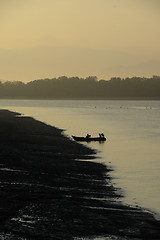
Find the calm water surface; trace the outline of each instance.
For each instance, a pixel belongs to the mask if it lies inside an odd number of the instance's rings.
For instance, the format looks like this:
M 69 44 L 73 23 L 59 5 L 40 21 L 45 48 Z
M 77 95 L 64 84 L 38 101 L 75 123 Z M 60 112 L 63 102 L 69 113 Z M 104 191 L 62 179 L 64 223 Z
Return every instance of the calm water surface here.
M 4 100 L 0 100 L 0 107 L 2 108 L 20 112 L 26 115 L 32 116 L 37 119 L 60 128 L 66 129 L 65 133 L 71 138 L 71 135 L 84 136 L 88 133 L 94 136 L 97 136 L 99 132 L 103 132 L 107 138 L 106 142 L 102 144 L 96 143 L 85 143 L 89 146 L 98 150 L 98 157 L 97 161 L 104 162 L 115 170 L 111 174 L 113 178 L 113 182 L 117 188 L 121 188 L 124 195 L 123 201 L 128 204 L 137 205 L 151 210 L 160 215 L 160 120 L 160 101 L 111 101 L 107 100 L 103 101 L 85 101 L 79 100 L 75 101 L 69 100 L 65 101 L 61 100 Z

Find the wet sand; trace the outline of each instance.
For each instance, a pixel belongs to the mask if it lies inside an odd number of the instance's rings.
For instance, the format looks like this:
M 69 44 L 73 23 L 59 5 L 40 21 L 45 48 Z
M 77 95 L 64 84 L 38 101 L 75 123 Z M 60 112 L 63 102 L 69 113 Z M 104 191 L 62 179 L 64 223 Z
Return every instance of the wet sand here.
M 81 238 L 99 236 L 103 236 L 109 239 L 160 239 L 160 222 L 154 219 L 152 214 L 137 207 L 128 206 L 121 203 L 122 197 L 119 191 L 112 186 L 111 171 L 106 166 L 95 161 L 93 155 L 96 157 L 95 151 L 75 142 L 72 141 L 63 135 L 63 131 L 29 117 L 22 116 L 18 113 L 11 112 L 7 110 L 0 110 L 0 217 L 0 239 L 12 240 L 41 239 L 52 239 L 71 240 L 77 237 Z

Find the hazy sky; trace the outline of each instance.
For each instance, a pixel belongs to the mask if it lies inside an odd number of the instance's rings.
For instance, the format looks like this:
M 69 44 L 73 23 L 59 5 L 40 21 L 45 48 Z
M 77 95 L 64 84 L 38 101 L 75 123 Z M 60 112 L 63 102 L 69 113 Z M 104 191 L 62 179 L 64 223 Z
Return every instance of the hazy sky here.
M 100 79 L 108 79 L 114 76 L 126 77 L 127 76 L 145 76 L 160 75 L 160 0 L 0 0 L 0 79 L 5 80 L 13 80 L 28 81 L 36 79 L 58 77 L 63 75 L 84 77 L 96 75 Z

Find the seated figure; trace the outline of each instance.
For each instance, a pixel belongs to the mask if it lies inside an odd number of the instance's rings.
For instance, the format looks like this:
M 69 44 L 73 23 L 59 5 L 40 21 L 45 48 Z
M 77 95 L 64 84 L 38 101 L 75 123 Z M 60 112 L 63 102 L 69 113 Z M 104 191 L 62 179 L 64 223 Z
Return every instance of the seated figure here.
M 91 136 L 92 135 L 88 134 L 87 133 L 86 138 L 90 138 Z
M 102 138 L 104 138 L 104 134 L 103 133 L 99 133 L 99 137 Z

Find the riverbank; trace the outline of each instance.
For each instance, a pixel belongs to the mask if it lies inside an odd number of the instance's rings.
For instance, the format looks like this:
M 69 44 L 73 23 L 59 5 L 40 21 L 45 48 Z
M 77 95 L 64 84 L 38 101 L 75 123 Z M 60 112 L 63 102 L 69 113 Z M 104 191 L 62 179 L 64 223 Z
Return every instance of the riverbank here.
M 76 237 L 99 236 L 114 236 L 110 239 L 160 239 L 160 223 L 153 218 L 152 214 L 137 208 L 122 205 L 120 201 L 122 197 L 116 189 L 112 186 L 110 174 L 110 170 L 104 165 L 95 162 L 93 157 L 94 151 L 68 139 L 63 135 L 63 131 L 35 120 L 29 117 L 24 117 L 17 113 L 10 112 L 6 110 L 1 110 L 0 113 L 0 179 L 1 183 L 0 188 L 0 238 L 9 239 L 73 239 Z M 94 161 L 85 161 L 90 158 Z

